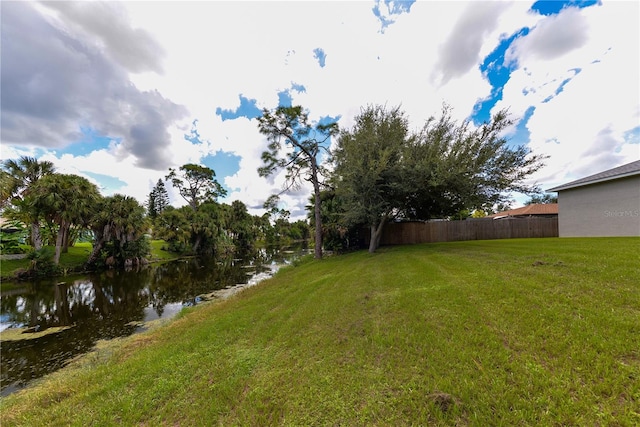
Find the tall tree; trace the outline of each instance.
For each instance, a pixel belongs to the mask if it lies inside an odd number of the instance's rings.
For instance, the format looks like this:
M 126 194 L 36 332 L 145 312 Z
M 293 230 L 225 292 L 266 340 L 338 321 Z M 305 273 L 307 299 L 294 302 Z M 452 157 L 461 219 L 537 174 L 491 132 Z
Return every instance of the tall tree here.
M 156 210 L 159 215 L 170 205 L 170 200 L 169 195 L 163 180 L 159 179 L 155 186 L 156 196 L 155 205 L 156 203 Z
M 164 211 L 170 204 L 169 196 L 167 191 L 163 180 L 159 179 L 155 186 L 149 194 L 146 204 L 148 216 L 152 219 L 154 219 Z
M 90 222 L 90 227 L 94 234 L 93 249 L 86 264 L 91 265 L 96 261 L 101 251 L 109 241 L 113 243 L 114 255 L 119 263 L 124 263 L 125 246 L 142 238 L 147 228 L 144 216 L 144 209 L 135 198 L 119 194 L 103 198 L 97 205 L 97 209 Z
M 172 184 L 179 192 L 182 197 L 187 201 L 191 211 L 183 213 L 191 225 L 190 241 L 192 253 L 210 255 L 217 250 L 218 243 L 223 239 L 220 221 L 221 217 L 219 206 L 216 201 L 217 197 L 226 195 L 226 191 L 215 178 L 215 171 L 210 168 L 194 164 L 184 164 L 177 171 L 171 167 L 169 174 L 164 178 L 171 180 Z
M 227 230 L 238 252 L 247 252 L 251 247 L 256 238 L 256 234 L 253 225 L 253 218 L 248 212 L 246 205 L 242 202 L 237 200 L 232 202 L 228 213 Z
M 54 262 L 58 265 L 63 245 L 71 226 L 75 224 L 81 227 L 87 227 L 101 198 L 97 187 L 86 179 L 76 175 L 52 174 L 44 177 L 37 182 L 28 196 L 31 205 L 45 216 L 49 220 L 57 225 L 57 231 Z
M 315 258 L 322 258 L 322 237 L 321 200 L 320 196 L 322 171 L 319 159 L 321 150 L 327 150 L 326 145 L 330 138 L 338 133 L 338 126 L 336 122 L 312 124 L 309 120 L 308 115 L 301 106 L 278 106 L 274 112 L 264 109 L 262 116 L 258 118 L 258 129 L 269 141 L 268 150 L 262 153 L 263 166 L 258 169 L 259 175 L 265 177 L 284 169 L 286 173 L 286 191 L 292 188 L 299 188 L 303 179 L 312 183 L 315 197 L 314 213 L 316 226 L 315 235 Z
M 213 169 L 195 164 L 185 164 L 177 170 L 173 168 L 169 169 L 170 173 L 164 178 L 171 181 L 173 186 L 178 190 L 180 195 L 186 200 L 193 211 L 195 212 L 199 205 L 207 201 L 215 201 L 218 197 L 226 195 L 226 191 L 215 178 L 216 175 Z
M 409 142 L 408 120 L 398 107 L 388 110 L 383 106 L 370 105 L 362 109 L 361 113 L 356 117 L 354 126 L 350 129 L 341 131 L 332 159 L 334 163 L 334 181 L 337 195 L 341 198 L 345 215 L 345 223 L 349 225 L 362 224 L 370 227 L 371 235 L 369 251 L 373 253 L 378 246 L 384 224 L 398 212 L 398 208 L 407 189 L 402 187 L 412 185 L 402 180 L 402 154 Z
M 542 166 L 544 157 L 532 155 L 526 147 L 510 147 L 502 133 L 511 123 L 505 111 L 498 112 L 490 121 L 476 128 L 466 121 L 459 123 L 453 120 L 448 106 L 444 106 L 441 117 L 429 119 L 423 129 L 416 134 L 409 134 L 406 119 L 397 107 L 389 112 L 379 106 L 365 108 L 357 118 L 353 129 L 341 133 L 334 155 L 336 192 L 343 199 L 346 219 L 352 223 L 359 221 L 371 227 L 370 253 L 377 249 L 384 224 L 393 217 L 417 219 L 456 215 L 460 212 L 486 208 L 507 200 L 510 192 L 529 193 L 539 191 L 536 186 L 527 184 L 526 179 Z
M 38 213 L 24 200 L 38 180 L 47 175 L 53 174 L 55 170 L 53 163 L 48 161 L 39 161 L 33 157 L 23 156 L 16 160 L 11 159 L 2 162 L 2 172 L 0 176 L 0 184 L 2 188 L 0 202 L 0 208 L 3 208 L 10 203 L 16 207 L 14 211 L 16 219 L 25 220 L 31 225 L 31 242 L 33 247 L 37 250 L 42 247 L 42 242 L 40 230 L 40 219 Z
M 475 209 L 490 210 L 493 206 L 509 201 L 511 191 L 527 194 L 539 192 L 538 186 L 526 184 L 526 179 L 543 165 L 544 156 L 534 155 L 524 146 L 510 146 L 502 134 L 512 123 L 504 109 L 494 115 L 491 120 L 478 127 L 473 127 L 468 121 L 456 122 L 451 115 L 451 108 L 445 104 L 439 118 L 430 118 L 412 141 L 405 154 L 405 179 L 413 183 L 405 197 L 406 203 L 399 207 L 406 218 L 426 220 L 435 217 L 455 216 L 461 212 L 469 212 Z

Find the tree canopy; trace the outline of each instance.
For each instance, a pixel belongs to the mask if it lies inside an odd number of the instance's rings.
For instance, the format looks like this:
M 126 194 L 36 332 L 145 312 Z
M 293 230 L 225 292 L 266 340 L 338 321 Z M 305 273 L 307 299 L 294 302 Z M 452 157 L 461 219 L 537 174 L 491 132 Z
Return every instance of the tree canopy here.
M 534 155 L 524 146 L 511 146 L 506 138 L 502 136 L 506 128 L 513 124 L 505 110 L 499 111 L 490 121 L 474 128 L 467 120 L 459 123 L 452 119 L 450 107 L 444 106 L 439 118 L 431 117 L 420 132 L 412 139 L 405 157 L 407 180 L 413 184 L 408 192 L 405 206 L 401 209 L 404 218 L 423 220 L 453 216 L 462 211 L 491 210 L 495 205 L 507 202 L 512 191 L 528 194 L 539 192 L 538 187 L 527 183 L 527 178 L 542 166 L 543 157 Z
M 546 194 L 533 194 L 528 200 L 523 203 L 526 205 L 537 204 L 541 204 L 558 203 L 558 199 L 557 195 L 548 194 L 548 193 Z
M 341 198 L 344 211 L 344 219 L 347 224 L 362 224 L 371 228 L 372 244 L 376 245 L 385 222 L 396 214 L 411 186 L 402 176 L 403 154 L 409 143 L 408 119 L 398 107 L 388 110 L 382 106 L 368 106 L 356 117 L 354 127 L 341 131 L 332 159 L 335 167 L 333 180 L 336 190 L 337 196 Z M 369 250 L 376 250 L 373 246 Z
M 101 197 L 97 187 L 85 178 L 76 175 L 64 174 L 51 174 L 45 176 L 36 183 L 28 196 L 30 206 L 37 212 L 42 215 L 45 220 L 57 226 L 54 262 L 58 265 L 63 245 L 68 241 L 68 233 L 72 225 L 87 226 L 95 212 Z
M 226 191 L 215 178 L 216 175 L 213 169 L 203 166 L 195 164 L 185 164 L 177 170 L 170 168 L 169 173 L 165 178 L 171 181 L 172 185 L 177 189 L 179 193 L 187 202 L 193 211 L 196 211 L 199 205 L 207 201 L 215 201 L 218 197 L 226 195 Z
M 36 250 L 42 248 L 42 239 L 40 229 L 40 219 L 38 214 L 25 198 L 29 193 L 38 180 L 47 175 L 53 174 L 55 170 L 53 163 L 48 161 L 39 161 L 33 157 L 23 156 L 16 160 L 10 159 L 2 162 L 2 170 L 0 173 L 0 208 L 10 207 L 8 214 L 12 218 L 20 220 L 31 225 L 30 238 L 32 245 Z
M 524 146 L 511 147 L 501 133 L 511 124 L 506 111 L 500 111 L 490 121 L 476 128 L 466 121 L 459 123 L 453 120 L 449 106 L 444 106 L 440 118 L 431 117 L 419 132 L 409 133 L 406 115 L 397 107 L 388 110 L 382 106 L 368 106 L 357 116 L 353 128 L 342 131 L 333 154 L 334 174 L 332 179 L 345 210 L 344 219 L 347 224 L 362 224 L 371 228 L 370 252 L 378 247 L 384 224 L 392 218 L 423 220 L 452 216 L 460 212 L 486 208 L 507 201 L 510 192 L 534 193 L 539 191 L 537 187 L 526 183 L 526 179 L 543 165 L 543 157 L 534 155 Z

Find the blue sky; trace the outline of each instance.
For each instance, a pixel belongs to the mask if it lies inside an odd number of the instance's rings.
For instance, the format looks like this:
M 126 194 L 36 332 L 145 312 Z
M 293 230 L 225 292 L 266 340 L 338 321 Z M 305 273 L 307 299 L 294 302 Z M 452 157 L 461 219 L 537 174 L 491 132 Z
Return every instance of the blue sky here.
M 515 124 L 505 135 L 513 145 L 527 145 L 534 153 L 548 155 L 547 165 L 531 179 L 544 189 L 640 158 L 639 7 L 637 2 L 562 1 L 464 2 L 366 0 L 354 2 L 66 2 L 4 2 L 2 8 L 1 94 L 2 100 L 2 160 L 28 154 L 54 163 L 61 172 L 82 174 L 100 186 L 104 194 L 127 193 L 143 201 L 155 183 L 173 167 L 192 162 L 212 167 L 228 193 L 224 201 L 242 200 L 257 215 L 268 196 L 281 190 L 285 174 L 263 179 L 256 172 L 267 140 L 257 131 L 257 119 L 264 108 L 272 109 L 279 105 L 304 105 L 315 123 L 335 119 L 342 128 L 351 126 L 361 107 L 370 104 L 402 105 L 416 130 L 446 102 L 452 106 L 455 118 L 479 125 L 501 109 L 508 109 Z M 281 196 L 293 219 L 303 217 L 310 187 Z M 169 190 L 176 205 L 183 202 Z M 525 198 L 513 195 L 516 206 Z

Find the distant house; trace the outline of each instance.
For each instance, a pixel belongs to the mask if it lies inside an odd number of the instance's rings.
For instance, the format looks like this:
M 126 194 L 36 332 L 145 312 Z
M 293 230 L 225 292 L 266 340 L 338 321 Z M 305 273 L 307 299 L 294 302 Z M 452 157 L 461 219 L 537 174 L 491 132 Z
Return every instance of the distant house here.
M 548 204 L 532 204 L 519 208 L 505 211 L 490 215 L 486 218 L 498 219 L 509 218 L 529 218 L 533 217 L 550 218 L 554 218 L 558 217 L 558 203 L 550 203 Z
M 559 237 L 616 236 L 640 236 L 640 160 L 639 160 L 552 188 L 546 191 L 558 193 L 559 217 Z

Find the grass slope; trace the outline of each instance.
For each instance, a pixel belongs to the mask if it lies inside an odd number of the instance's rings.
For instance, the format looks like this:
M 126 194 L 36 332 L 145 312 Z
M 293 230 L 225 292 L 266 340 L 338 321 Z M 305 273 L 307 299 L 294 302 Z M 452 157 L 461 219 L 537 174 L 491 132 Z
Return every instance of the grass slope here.
M 108 352 L 94 353 L 36 386 L 0 400 L 1 426 L 20 425 L 184 425 L 590 425 L 639 425 L 640 417 L 640 238 L 604 238 L 600 239 L 530 239 L 463 242 L 386 248 L 373 255 L 364 252 L 309 262 L 279 272 L 276 277 L 229 300 L 190 309 L 170 324 L 119 342 Z

